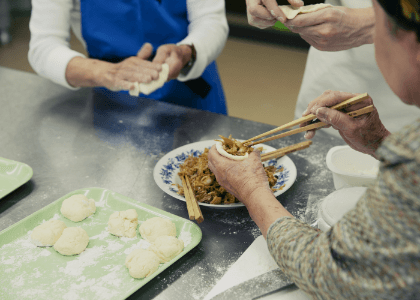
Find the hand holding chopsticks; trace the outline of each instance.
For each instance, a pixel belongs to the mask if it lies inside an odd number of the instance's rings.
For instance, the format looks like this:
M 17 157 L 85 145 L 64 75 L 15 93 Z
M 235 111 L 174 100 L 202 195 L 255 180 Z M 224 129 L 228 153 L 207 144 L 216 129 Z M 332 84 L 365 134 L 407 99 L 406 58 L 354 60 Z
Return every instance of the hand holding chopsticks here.
M 264 139 L 257 141 L 256 140 L 269 135 L 292 127 L 300 124 L 314 120 L 316 117 L 313 113 L 306 116 L 293 121 L 269 131 L 254 137 L 242 143 L 247 146 L 251 146 L 259 144 L 265 142 L 270 141 L 295 134 L 305 131 L 311 130 L 317 128 L 328 125 L 322 122 L 318 122 L 311 124 L 307 126 L 296 129 Z M 331 109 L 339 110 L 363 101 L 371 97 L 366 93 L 362 94 L 342 102 L 336 105 L 331 107 Z M 354 111 L 347 113 L 348 115 L 353 117 L 368 113 L 373 111 L 374 109 L 373 105 Z

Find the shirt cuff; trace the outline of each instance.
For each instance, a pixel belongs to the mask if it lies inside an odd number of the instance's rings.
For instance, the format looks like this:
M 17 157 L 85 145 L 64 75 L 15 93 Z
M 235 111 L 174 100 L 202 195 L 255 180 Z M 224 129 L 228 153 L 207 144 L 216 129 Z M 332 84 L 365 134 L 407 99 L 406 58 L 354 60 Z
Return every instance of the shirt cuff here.
M 68 88 L 72 90 L 78 90 L 80 87 L 74 87 L 69 84 L 66 79 L 65 75 L 67 66 L 71 59 L 75 57 L 80 57 L 87 58 L 82 54 L 63 46 L 64 47 L 58 47 L 52 50 L 49 55 L 43 74 L 46 78 L 50 78 L 54 82 L 58 84 Z
M 189 35 L 183 40 L 176 44 L 179 45 L 191 45 L 193 44 L 196 51 L 196 61 L 195 61 L 193 66 L 190 70 L 188 74 L 186 75 L 179 74 L 179 75 L 176 80 L 182 81 L 182 82 L 198 78 L 200 77 L 206 68 L 209 63 L 207 58 L 207 54 L 204 47 L 200 44 L 200 42 Z

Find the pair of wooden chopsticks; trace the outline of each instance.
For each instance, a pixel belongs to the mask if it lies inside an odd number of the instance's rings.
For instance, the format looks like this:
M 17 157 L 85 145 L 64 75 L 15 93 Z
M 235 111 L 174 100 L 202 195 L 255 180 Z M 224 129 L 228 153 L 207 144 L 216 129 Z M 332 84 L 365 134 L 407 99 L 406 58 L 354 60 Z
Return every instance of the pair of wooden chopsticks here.
M 242 143 L 246 146 L 251 146 L 270 141 L 302 132 L 315 129 L 324 126 L 328 124 L 322 122 L 318 122 L 280 134 L 271 137 L 256 141 L 255 140 L 265 137 L 269 135 L 292 127 L 300 124 L 306 122 L 316 119 L 316 115 L 310 114 L 306 116 L 293 121 L 269 131 L 254 137 Z M 366 93 L 365 93 L 344 101 L 330 108 L 339 110 L 355 104 L 367 99 L 371 97 Z M 373 105 L 370 105 L 361 109 L 347 113 L 349 116 L 354 117 L 372 112 L 374 109 Z
M 312 141 L 305 141 L 300 143 L 289 146 L 272 151 L 261 155 L 261 160 L 262 162 L 267 161 L 273 159 L 279 158 L 287 154 L 300 150 L 307 148 L 312 144 Z
M 190 220 L 196 220 L 198 224 L 199 223 L 203 222 L 204 220 L 201 210 L 197 201 L 195 197 L 194 192 L 192 188 L 189 180 L 187 176 L 181 176 L 182 183 L 187 206 L 187 208 Z

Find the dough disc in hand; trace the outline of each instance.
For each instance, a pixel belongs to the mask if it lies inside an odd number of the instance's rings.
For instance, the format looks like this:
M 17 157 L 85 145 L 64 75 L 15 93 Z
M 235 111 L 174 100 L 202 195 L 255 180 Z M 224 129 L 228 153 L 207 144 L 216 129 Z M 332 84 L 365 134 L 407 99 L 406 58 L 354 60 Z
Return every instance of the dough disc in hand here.
M 302 6 L 300 7 L 294 7 L 290 5 L 286 5 L 280 6 L 279 7 L 283 12 L 286 15 L 287 19 L 291 19 L 295 18 L 298 14 L 309 13 L 314 12 L 331 6 L 333 5 L 321 3 L 319 4 Z
M 248 153 L 244 153 L 246 154 L 243 156 L 237 156 L 227 153 L 223 148 L 222 142 L 216 142 L 216 148 L 220 155 L 221 154 L 223 156 L 233 160 L 240 161 L 246 159 L 248 157 Z
M 145 95 L 148 95 L 160 88 L 164 85 L 168 78 L 169 72 L 169 65 L 165 63 L 166 64 L 162 64 L 162 69 L 160 73 L 159 74 L 159 78 L 148 83 L 144 83 L 134 82 L 134 88 L 133 90 L 129 90 L 129 94 L 133 96 L 139 96 L 140 92 L 141 93 Z

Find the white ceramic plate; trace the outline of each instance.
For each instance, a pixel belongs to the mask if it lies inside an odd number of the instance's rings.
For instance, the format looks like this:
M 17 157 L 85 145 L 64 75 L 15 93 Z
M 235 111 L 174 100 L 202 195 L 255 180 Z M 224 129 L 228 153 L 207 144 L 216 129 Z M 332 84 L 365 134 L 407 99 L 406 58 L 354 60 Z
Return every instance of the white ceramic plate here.
M 154 169 L 154 180 L 161 189 L 169 195 L 180 200 L 185 201 L 185 198 L 177 193 L 178 189 L 175 184 L 183 185 L 178 175 L 179 170 L 179 166 L 183 164 L 186 158 L 190 155 L 198 156 L 202 154 L 205 148 L 209 148 L 216 143 L 214 140 L 207 140 L 186 145 L 173 150 L 159 160 Z M 263 163 L 265 166 L 269 165 L 273 165 L 279 168 L 283 167 L 283 171 L 276 173 L 278 180 L 275 188 L 285 185 L 283 189 L 279 190 L 274 193 L 276 197 L 288 190 L 292 186 L 296 179 L 297 173 L 296 167 L 292 160 L 289 157 L 285 156 L 277 160 L 271 160 Z M 241 203 L 238 203 L 226 205 L 218 205 L 203 203 L 198 203 L 202 206 L 225 209 L 240 207 L 245 206 Z M 263 147 L 263 153 L 276 150 L 275 148 L 262 144 L 257 147 Z

